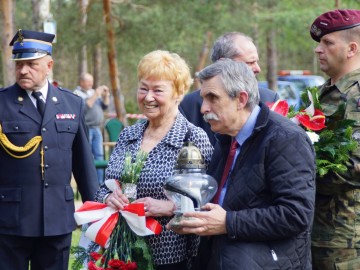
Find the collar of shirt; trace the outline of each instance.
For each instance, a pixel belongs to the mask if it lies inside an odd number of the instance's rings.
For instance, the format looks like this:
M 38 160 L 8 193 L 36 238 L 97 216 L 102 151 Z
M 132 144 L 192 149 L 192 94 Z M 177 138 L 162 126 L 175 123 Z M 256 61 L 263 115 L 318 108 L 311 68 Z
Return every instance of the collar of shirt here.
M 360 69 L 359 69 L 352 71 L 345 75 L 338 81 L 335 84 L 341 93 L 345 93 L 348 92 L 349 88 L 353 86 L 355 84 L 359 82 L 360 78 Z
M 37 91 L 41 92 L 42 96 L 44 102 L 46 103 L 47 96 L 48 92 L 48 80 L 44 85 L 43 87 L 38 90 Z M 36 100 L 32 95 L 33 91 L 27 90 L 26 91 L 33 104 L 36 106 Z
M 260 111 L 260 107 L 257 105 L 256 105 L 250 115 L 246 122 L 239 132 L 236 136 L 235 138 L 240 146 L 240 148 L 247 138 L 249 138 L 252 133 L 256 123 L 256 121 Z
M 320 90 L 319 97 L 320 97 L 325 94 L 329 91 L 333 89 L 335 87 L 339 92 L 343 94 L 348 92 L 349 89 L 355 84 L 360 82 L 360 69 L 357 69 L 350 72 L 345 75 L 333 85 L 331 85 L 331 81 L 330 77 L 320 88 Z

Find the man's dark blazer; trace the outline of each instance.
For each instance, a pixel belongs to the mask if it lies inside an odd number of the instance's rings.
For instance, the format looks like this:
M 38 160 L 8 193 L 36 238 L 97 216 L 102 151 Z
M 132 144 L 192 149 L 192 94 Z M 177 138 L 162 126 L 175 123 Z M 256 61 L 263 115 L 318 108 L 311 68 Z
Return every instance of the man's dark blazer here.
M 93 200 L 98 185 L 95 167 L 88 140 L 83 114 L 83 103 L 81 98 L 68 91 L 49 84 L 49 88 L 46 103 L 45 114 L 43 120 L 25 90 L 15 84 L 9 87 L 0 90 L 0 123 L 2 127 L 2 131 L 7 137 L 11 143 L 17 146 L 23 146 L 35 136 L 42 135 L 42 141 L 41 146 L 44 150 L 44 178 L 42 180 L 40 146 L 30 156 L 20 159 L 12 157 L 0 146 L 0 234 L 35 237 L 61 235 L 70 233 L 77 227 L 73 216 L 74 212 L 74 195 L 70 182 L 73 174 L 83 201 Z
M 202 99 L 200 95 L 200 89 L 186 95 L 180 104 L 179 109 L 182 114 L 186 117 L 188 121 L 192 123 L 196 126 L 201 127 L 207 134 L 212 145 L 215 146 L 215 139 L 214 134 L 211 130 L 210 125 L 204 121 L 203 116 L 200 111 L 202 102 Z M 271 90 L 264 88 L 259 88 L 260 100 L 263 103 L 270 102 L 274 102 L 280 98 L 277 93 Z

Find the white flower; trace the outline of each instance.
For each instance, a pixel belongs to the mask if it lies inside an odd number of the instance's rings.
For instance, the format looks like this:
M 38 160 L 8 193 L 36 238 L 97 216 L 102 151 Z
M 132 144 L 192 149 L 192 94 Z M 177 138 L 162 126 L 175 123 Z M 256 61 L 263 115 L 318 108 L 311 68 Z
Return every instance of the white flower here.
M 306 132 L 310 139 L 312 143 L 313 145 L 314 143 L 319 141 L 320 136 L 314 132 L 310 132 L 308 131 Z

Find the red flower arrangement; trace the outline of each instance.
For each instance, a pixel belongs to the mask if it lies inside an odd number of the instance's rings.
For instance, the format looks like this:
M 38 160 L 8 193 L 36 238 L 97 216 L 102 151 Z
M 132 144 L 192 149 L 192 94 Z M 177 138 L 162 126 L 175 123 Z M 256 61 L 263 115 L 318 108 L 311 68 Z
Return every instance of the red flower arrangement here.
M 317 175 L 321 178 L 331 171 L 335 173 L 342 173 L 347 170 L 346 163 L 350 158 L 350 152 L 356 149 L 358 146 L 357 142 L 352 138 L 352 126 L 355 121 L 346 119 L 341 120 L 327 119 L 322 111 L 321 105 L 318 99 L 318 91 L 317 87 L 306 88 L 306 90 L 302 95 L 302 102 L 308 106 L 296 111 L 293 107 L 289 107 L 288 103 L 284 100 L 280 100 L 274 103 L 267 104 L 271 110 L 291 119 L 295 123 L 304 127 L 314 146 L 316 154 Z M 343 115 L 345 108 L 341 106 L 337 113 Z
M 74 216 L 78 225 L 88 225 L 85 231 L 84 236 L 92 241 L 86 248 L 80 246 L 72 248 L 72 253 L 75 253 L 76 258 L 72 265 L 72 270 L 82 270 L 85 266 L 89 270 L 131 270 L 142 269 L 153 270 L 153 264 L 150 250 L 144 238 L 146 236 L 160 233 L 162 229 L 161 225 L 153 218 L 145 216 L 144 204 L 132 202 L 131 198 L 135 199 L 136 184 L 140 176 L 144 164 L 147 157 L 146 153 L 140 151 L 137 153 L 134 163 L 130 154 L 126 153 L 123 172 L 121 176 L 121 181 L 113 179 L 109 179 L 105 181 L 105 185 L 112 191 L 120 187 L 131 202 L 121 210 L 114 209 L 103 203 L 95 202 L 86 202 L 75 212 Z M 129 190 L 125 189 L 126 184 L 131 184 Z
M 315 131 L 319 131 L 325 128 L 325 116 L 323 112 L 319 109 L 315 108 L 311 92 L 308 93 L 311 103 L 308 107 L 297 112 L 293 110 L 289 115 L 290 108 L 286 100 L 279 100 L 274 103 L 269 103 L 268 105 L 270 109 L 282 115 L 291 119 L 296 123 L 299 123 L 308 130 Z
M 138 268 L 136 262 L 127 261 L 129 262 L 125 263 L 124 261 L 117 259 L 112 259 L 108 261 L 107 266 L 109 267 L 104 268 L 97 265 L 97 263 L 97 262 L 101 262 L 98 264 L 103 265 L 105 260 L 105 259 L 102 254 L 100 254 L 96 252 L 91 252 L 90 255 L 91 260 L 87 263 L 88 270 L 137 270 Z

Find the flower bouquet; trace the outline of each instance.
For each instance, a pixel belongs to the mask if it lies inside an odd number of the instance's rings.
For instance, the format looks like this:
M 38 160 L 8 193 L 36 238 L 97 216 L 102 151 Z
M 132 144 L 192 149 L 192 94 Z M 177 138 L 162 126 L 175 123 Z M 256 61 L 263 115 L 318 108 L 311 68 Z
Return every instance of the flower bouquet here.
M 86 229 L 85 236 L 94 241 L 89 244 L 87 248 L 79 247 L 72 248 L 72 252 L 76 254 L 76 259 L 72 266 L 73 270 L 83 269 L 87 262 L 87 269 L 92 270 L 109 270 L 113 269 L 120 270 L 147 269 L 153 269 L 152 258 L 143 236 L 160 233 L 162 229 L 160 224 L 154 219 L 145 216 L 145 212 L 143 203 L 131 203 L 119 211 L 109 207 L 105 204 L 94 202 L 84 202 L 86 203 L 75 212 L 75 218 L 78 224 L 86 224 L 90 222 L 90 226 Z M 135 162 L 133 162 L 130 154 L 126 153 L 123 172 L 120 181 L 114 179 L 105 181 L 106 186 L 113 191 L 117 188 L 121 187 L 124 193 L 128 196 L 130 201 L 136 200 L 136 185 L 148 154 L 141 151 L 137 153 Z M 131 184 L 130 191 L 130 195 L 128 192 L 129 183 Z
M 331 171 L 335 173 L 344 173 L 347 169 L 346 164 L 349 160 L 350 156 L 350 152 L 354 150 L 358 147 L 358 143 L 352 138 L 352 126 L 355 122 L 354 120 L 344 119 L 341 117 L 336 117 L 344 115 L 345 110 L 345 106 L 339 108 L 332 118 L 326 119 L 318 99 L 318 87 L 312 87 L 306 89 L 301 98 L 305 106 L 302 106 L 298 112 L 293 107 L 289 107 L 286 101 L 280 100 L 274 103 L 268 104 L 270 109 L 283 115 L 289 118 L 294 122 L 302 126 L 306 131 L 312 142 L 313 142 L 316 154 L 316 171 L 318 177 L 323 177 Z

